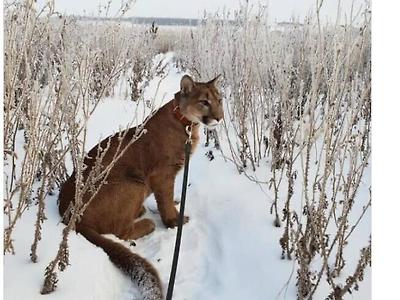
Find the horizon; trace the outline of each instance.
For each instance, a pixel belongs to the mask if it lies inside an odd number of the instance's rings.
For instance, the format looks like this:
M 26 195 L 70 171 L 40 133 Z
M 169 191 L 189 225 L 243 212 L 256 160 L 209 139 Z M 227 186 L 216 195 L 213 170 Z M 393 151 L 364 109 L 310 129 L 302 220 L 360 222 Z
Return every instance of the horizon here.
M 309 15 L 315 12 L 316 5 L 315 0 L 250 0 L 246 1 L 234 0 L 206 0 L 199 3 L 191 3 L 188 5 L 187 1 L 181 0 L 171 0 L 167 1 L 159 0 L 136 0 L 123 16 L 125 18 L 139 17 L 148 18 L 200 19 L 204 18 L 205 14 L 222 14 L 226 12 L 232 13 L 240 8 L 240 3 L 245 5 L 247 1 L 253 11 L 257 11 L 259 7 L 266 7 L 269 21 L 273 23 L 304 20 Z M 55 10 L 61 14 L 88 17 L 109 17 L 107 18 L 119 17 L 116 14 L 121 5 L 121 1 L 110 1 L 110 5 L 108 14 L 106 14 L 106 8 L 107 0 L 88 0 L 84 1 L 78 0 L 53 0 Z M 335 21 L 338 14 L 338 1 L 341 5 L 341 9 L 339 13 L 341 22 L 348 20 L 350 17 L 352 2 L 354 5 L 353 14 L 361 13 L 361 8 L 365 6 L 365 0 L 324 0 L 320 13 L 321 21 Z M 40 8 L 52 0 L 37 0 L 36 7 Z

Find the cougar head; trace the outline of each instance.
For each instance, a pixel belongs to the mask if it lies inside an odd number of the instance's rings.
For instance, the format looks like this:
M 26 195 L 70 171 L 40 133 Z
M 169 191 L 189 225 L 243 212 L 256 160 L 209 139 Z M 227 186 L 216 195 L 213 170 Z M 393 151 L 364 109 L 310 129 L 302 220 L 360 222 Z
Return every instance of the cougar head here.
M 201 123 L 211 129 L 215 128 L 223 120 L 223 111 L 222 98 L 216 86 L 217 81 L 220 75 L 207 82 L 195 82 L 189 75 L 184 75 L 181 80 L 180 85 L 180 92 L 176 94 L 179 95 L 179 105 L 181 113 L 189 120 L 195 123 Z

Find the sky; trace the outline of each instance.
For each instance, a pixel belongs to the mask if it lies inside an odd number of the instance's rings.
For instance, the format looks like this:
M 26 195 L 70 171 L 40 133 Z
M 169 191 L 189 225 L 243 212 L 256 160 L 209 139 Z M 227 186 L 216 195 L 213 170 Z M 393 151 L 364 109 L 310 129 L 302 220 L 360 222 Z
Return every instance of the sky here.
M 237 9 L 241 3 L 245 3 L 245 0 L 204 0 L 200 1 L 178 0 L 137 0 L 125 16 L 154 17 L 195 18 L 200 18 L 204 15 L 204 11 L 212 13 L 225 9 L 232 10 Z M 279 22 L 282 21 L 288 21 L 294 16 L 303 19 L 311 10 L 315 10 L 316 0 L 249 0 L 249 3 L 255 6 L 259 4 L 268 6 L 270 20 Z M 61 13 L 83 15 L 98 15 L 99 6 L 104 6 L 109 0 L 55 0 L 55 9 Z M 336 18 L 338 0 L 325 0 L 321 12 L 322 19 L 327 19 L 332 20 Z M 366 0 L 341 0 L 342 11 L 349 13 L 353 1 L 358 9 Z M 121 0 L 112 0 L 111 11 L 113 14 L 121 5 Z M 50 0 L 38 0 L 39 7 Z

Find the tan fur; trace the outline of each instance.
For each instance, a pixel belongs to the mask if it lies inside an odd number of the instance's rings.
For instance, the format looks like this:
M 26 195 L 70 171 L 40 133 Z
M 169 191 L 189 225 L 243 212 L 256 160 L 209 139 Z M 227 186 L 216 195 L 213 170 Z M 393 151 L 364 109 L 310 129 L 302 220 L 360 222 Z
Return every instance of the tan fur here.
M 166 226 L 171 228 L 177 226 L 178 212 L 174 204 L 174 187 L 175 177 L 184 164 L 184 144 L 187 138 L 185 127 L 173 112 L 174 106 L 179 105 L 180 113 L 194 123 L 192 131 L 192 152 L 198 143 L 199 122 L 212 127 L 223 118 L 223 112 L 221 98 L 215 84 L 216 79 L 203 83 L 195 82 L 186 74 L 182 79 L 180 92 L 175 94 L 175 98 L 162 107 L 158 111 L 147 123 L 145 127 L 147 132 L 128 148 L 112 169 L 107 179 L 107 184 L 103 185 L 86 210 L 77 226 L 76 230 L 85 236 L 89 241 L 103 248 L 113 262 L 136 281 L 135 276 L 140 270 L 148 275 L 150 279 L 145 282 L 135 282 L 141 285 L 153 286 L 148 294 L 153 296 L 144 296 L 145 299 L 160 299 L 162 293 L 160 281 L 154 268 L 147 262 L 121 245 L 101 236 L 101 234 L 113 234 L 124 240 L 137 239 L 154 231 L 155 223 L 149 219 L 136 220 L 143 212 L 143 202 L 150 194 L 154 193 L 162 221 Z M 119 138 L 115 135 L 106 139 L 91 149 L 85 162 L 87 168 L 84 173 L 85 179 L 94 164 L 94 158 L 97 154 L 99 146 L 104 149 L 111 138 L 111 145 L 102 163 L 103 167 L 108 165 L 117 150 Z M 75 171 L 68 180 L 62 186 L 59 197 L 59 211 L 65 222 L 69 217 L 64 215 L 70 203 L 74 201 L 75 187 Z M 122 144 L 126 144 L 135 134 L 136 128 L 130 128 Z M 86 194 L 83 198 L 84 202 L 89 200 L 90 195 Z M 142 288 L 142 293 L 147 294 L 147 290 Z

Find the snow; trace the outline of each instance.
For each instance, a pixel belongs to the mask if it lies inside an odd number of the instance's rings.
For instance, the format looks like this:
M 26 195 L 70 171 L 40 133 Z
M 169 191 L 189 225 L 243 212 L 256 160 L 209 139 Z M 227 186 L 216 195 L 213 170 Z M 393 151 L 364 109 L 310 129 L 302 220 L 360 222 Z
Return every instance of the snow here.
M 244 175 L 239 175 L 234 165 L 223 158 L 219 151 L 212 149 L 215 159 L 211 161 L 204 154 L 211 149 L 204 146 L 205 138 L 201 135 L 202 139 L 190 162 L 189 183 L 187 194 L 186 214 L 191 220 L 184 226 L 179 264 L 174 292 L 174 300 L 192 299 L 230 300 L 241 299 L 296 299 L 296 274 L 294 261 L 280 260 L 281 250 L 279 245 L 282 229 L 273 227 L 273 216 L 269 214 L 272 193 L 247 179 Z M 38 247 L 38 263 L 32 263 L 29 258 L 30 246 L 32 242 L 36 215 L 36 206 L 31 207 L 17 224 L 14 237 L 16 255 L 5 255 L 4 260 L 4 297 L 9 300 L 30 299 L 62 300 L 71 299 L 122 300 L 141 299 L 135 287 L 109 260 L 104 252 L 79 235 L 72 233 L 69 238 L 70 264 L 64 272 L 59 273 L 58 289 L 53 293 L 42 297 L 40 293 L 45 268 L 55 256 L 64 226 L 60 221 L 56 202 L 58 194 L 46 199 L 46 213 L 47 219 L 43 225 L 42 238 Z M 132 250 L 149 260 L 159 272 L 166 292 L 170 272 L 176 229 L 168 229 L 163 226 L 157 210 L 154 197 L 150 196 L 145 203 L 147 211 L 144 217 L 154 219 L 157 231 L 136 241 L 136 246 L 131 246 L 126 242 L 120 241 Z M 117 131 L 119 127 L 140 120 L 148 110 L 128 100 L 122 100 L 117 93 L 113 97 L 105 99 L 99 106 L 89 122 L 88 150 L 101 139 Z M 158 107 L 171 99 L 178 88 L 182 74 L 172 64 L 172 53 L 155 59 L 165 59 L 169 64 L 169 72 L 156 91 L 160 78 L 152 80 L 146 90 L 144 97 L 150 100 L 155 97 L 154 106 Z M 370 232 L 370 216 L 367 212 L 366 218 L 360 223 L 360 230 L 352 237 L 355 247 L 346 250 L 358 257 L 359 249 L 365 245 Z M 346 299 L 370 299 L 370 271 L 368 270 L 358 292 L 346 295 Z M 357 197 L 367 197 L 370 178 L 370 167 Z M 179 201 L 182 181 L 182 173 L 176 178 L 175 197 Z M 262 167 L 254 174 L 261 178 L 268 178 L 268 167 Z M 324 299 L 328 294 L 329 286 L 323 282 L 326 287 L 315 299 Z M 222 148 L 227 149 L 227 141 L 221 138 Z M 347 266 L 352 271 L 356 264 L 355 260 Z M 292 201 L 300 201 L 301 197 L 297 195 Z M 19 134 L 18 139 L 22 144 L 23 136 Z M 139 112 L 135 121 L 135 112 Z

